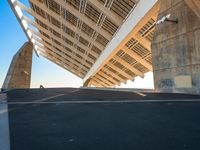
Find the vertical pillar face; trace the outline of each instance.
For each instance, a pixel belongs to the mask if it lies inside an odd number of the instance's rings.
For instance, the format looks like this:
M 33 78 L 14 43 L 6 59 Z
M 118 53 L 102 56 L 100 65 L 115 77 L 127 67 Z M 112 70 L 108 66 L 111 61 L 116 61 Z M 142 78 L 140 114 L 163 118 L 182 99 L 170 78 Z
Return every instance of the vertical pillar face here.
M 31 75 L 32 61 L 32 57 L 33 47 L 32 43 L 28 42 L 26 42 L 19 50 L 15 55 L 13 58 L 8 71 L 6 78 L 2 87 L 2 89 L 6 89 L 23 88 L 30 88 Z
M 184 0 L 186 4 L 190 7 L 190 10 L 191 8 L 200 19 L 200 1 L 198 0 Z
M 187 4 L 184 0 L 161 0 L 161 7 L 160 12 L 158 18 L 159 19 L 166 15 L 171 14 L 170 19 L 175 20 L 177 17 L 178 21 L 178 24 L 171 22 L 166 21 L 158 25 L 157 25 L 154 36 L 152 44 L 153 70 L 154 72 L 154 82 L 156 90 L 162 92 L 180 92 L 185 93 L 200 94 L 200 19 L 196 12 L 188 5 L 188 1 L 196 1 L 194 0 L 186 0 Z

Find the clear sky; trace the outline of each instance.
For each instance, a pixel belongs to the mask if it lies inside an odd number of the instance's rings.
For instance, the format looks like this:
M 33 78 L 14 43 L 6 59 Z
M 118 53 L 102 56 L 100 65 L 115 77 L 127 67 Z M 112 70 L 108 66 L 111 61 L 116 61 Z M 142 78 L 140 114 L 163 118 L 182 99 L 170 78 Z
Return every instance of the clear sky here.
M 11 61 L 13 56 L 17 51 L 27 40 L 27 39 L 16 18 L 11 10 L 9 5 L 6 0 L 0 0 L 0 45 L 1 43 L 0 52 L 0 88 L 2 85 L 5 77 Z M 79 78 L 66 70 L 65 70 L 53 63 L 46 59 L 42 57 L 38 57 L 34 54 L 33 58 L 32 71 L 31 87 L 35 88 L 40 87 L 38 86 L 42 84 L 45 87 L 78 87 L 82 86 L 82 79 Z M 138 88 L 153 88 L 153 76 L 151 72 L 146 74 L 144 79 L 137 77 L 134 82 L 130 81 L 128 81 L 126 85 L 123 84 L 119 87 Z M 20 0 L 21 2 L 26 3 L 28 2 L 25 0 Z

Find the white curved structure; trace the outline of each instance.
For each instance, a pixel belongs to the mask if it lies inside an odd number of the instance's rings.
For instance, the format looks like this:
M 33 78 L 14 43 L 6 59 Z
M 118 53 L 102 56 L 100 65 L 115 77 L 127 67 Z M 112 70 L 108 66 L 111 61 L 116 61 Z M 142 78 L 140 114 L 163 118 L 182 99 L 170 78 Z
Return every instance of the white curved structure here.
M 34 44 L 34 48 L 36 52 L 83 79 L 85 86 L 93 85 L 97 87 L 113 87 L 122 83 L 126 83 L 127 80 L 133 80 L 137 76 L 143 77 L 145 72 L 152 71 L 151 50 L 151 43 L 155 25 L 159 9 L 159 3 L 155 0 L 110 0 L 80 0 L 76 1 L 70 0 L 29 0 L 30 8 L 17 0 L 8 0 L 22 27 L 30 41 Z

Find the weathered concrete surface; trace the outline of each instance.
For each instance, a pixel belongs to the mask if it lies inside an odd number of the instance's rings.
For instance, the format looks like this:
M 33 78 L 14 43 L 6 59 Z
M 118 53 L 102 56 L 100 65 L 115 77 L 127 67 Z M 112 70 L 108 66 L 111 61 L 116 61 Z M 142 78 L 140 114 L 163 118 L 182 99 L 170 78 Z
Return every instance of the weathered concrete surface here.
M 3 90 L 17 88 L 30 88 L 31 75 L 32 61 L 32 56 L 33 46 L 31 43 L 27 42 L 26 42 L 15 55 L 12 60 L 11 64 L 6 77 L 4 83 L 2 87 Z
M 196 15 L 200 18 L 200 0 L 185 0 L 186 4 L 194 11 Z
M 182 92 L 187 93 L 200 94 L 200 20 L 198 14 L 196 10 L 200 8 L 200 6 L 196 5 L 197 9 L 191 9 L 191 5 L 189 6 L 188 4 L 194 4 L 195 0 L 186 0 L 187 3 L 183 0 L 161 0 L 161 7 L 158 19 L 159 19 L 168 14 L 172 14 L 170 19 L 174 19 L 178 18 L 178 24 L 173 23 L 169 22 L 164 22 L 158 25 L 157 25 L 152 45 L 153 68 L 154 74 L 155 89 L 158 91 L 167 92 Z

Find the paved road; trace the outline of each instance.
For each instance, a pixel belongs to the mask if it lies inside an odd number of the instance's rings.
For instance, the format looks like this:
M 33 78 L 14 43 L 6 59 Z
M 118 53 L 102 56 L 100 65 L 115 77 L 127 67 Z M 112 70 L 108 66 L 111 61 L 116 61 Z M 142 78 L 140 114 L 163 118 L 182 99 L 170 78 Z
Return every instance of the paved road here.
M 134 150 L 196 150 L 200 149 L 200 96 L 177 94 L 162 94 L 134 92 L 119 92 L 95 90 L 64 88 L 66 89 L 46 89 L 24 90 L 15 90 L 7 93 L 7 101 L 9 112 L 10 136 L 11 150 Z

